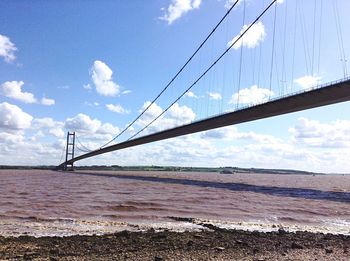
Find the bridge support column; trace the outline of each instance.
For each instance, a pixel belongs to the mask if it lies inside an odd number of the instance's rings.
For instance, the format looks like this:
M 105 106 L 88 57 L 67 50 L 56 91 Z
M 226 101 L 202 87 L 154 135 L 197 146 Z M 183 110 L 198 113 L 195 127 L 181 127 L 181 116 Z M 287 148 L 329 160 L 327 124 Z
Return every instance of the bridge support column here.
M 70 133 L 69 131 L 67 134 L 66 151 L 66 157 L 65 162 L 63 168 L 64 171 L 70 170 L 68 171 L 73 171 L 74 169 L 73 164 L 75 163 L 68 164 L 67 161 L 74 158 L 75 139 L 75 132 Z

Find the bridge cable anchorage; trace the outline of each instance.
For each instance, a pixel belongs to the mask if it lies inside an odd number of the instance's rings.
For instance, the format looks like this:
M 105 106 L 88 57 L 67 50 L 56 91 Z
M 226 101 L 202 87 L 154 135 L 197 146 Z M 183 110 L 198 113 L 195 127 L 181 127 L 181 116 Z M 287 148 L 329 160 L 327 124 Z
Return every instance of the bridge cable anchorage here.
M 158 99 L 168 88 L 185 68 L 204 45 L 214 33 L 217 29 L 230 13 L 240 0 L 236 0 L 236 1 L 229 9 L 226 13 L 215 26 L 195 51 L 185 63 L 177 72 L 173 77 L 161 91 L 151 102 L 140 114 L 117 135 L 112 139 L 106 143 L 102 146 L 99 148 L 101 149 L 105 147 L 115 140 L 128 130 L 148 109 L 155 103 Z
M 127 139 L 127 141 L 131 140 L 146 129 L 147 128 L 162 116 L 177 102 L 190 90 L 215 66 L 229 51 L 251 28 L 254 24 L 258 22 L 263 15 L 271 8 L 271 6 L 277 2 L 277 0 L 273 0 L 260 14 L 245 30 L 244 32 L 240 34 L 240 35 L 212 64 L 194 81 L 180 96 L 176 99 L 162 112 L 154 119 L 140 130 Z

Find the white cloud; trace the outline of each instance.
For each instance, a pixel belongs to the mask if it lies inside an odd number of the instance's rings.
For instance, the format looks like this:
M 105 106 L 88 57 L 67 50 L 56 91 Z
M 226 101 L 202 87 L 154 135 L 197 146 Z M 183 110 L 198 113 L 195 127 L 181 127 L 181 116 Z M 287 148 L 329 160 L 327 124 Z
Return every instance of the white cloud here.
M 268 89 L 262 88 L 260 88 L 256 85 L 254 85 L 249 88 L 246 88 L 239 91 L 239 93 L 235 93 L 231 98 L 230 103 L 235 104 L 238 100 L 240 104 L 251 104 L 249 105 L 257 104 L 265 102 L 267 102 L 269 98 L 273 96 L 274 93 Z
M 321 81 L 322 77 L 318 76 L 305 75 L 305 76 L 295 79 L 294 82 L 301 86 L 303 89 L 307 89 L 312 87 L 316 87 Z
M 328 124 L 318 122 L 314 120 L 310 120 L 306 118 L 299 118 L 297 125 L 289 130 L 292 135 L 294 141 L 298 144 L 302 144 L 308 146 L 314 147 L 337 148 L 350 147 L 350 121 L 342 120 L 335 121 Z
M 119 128 L 114 126 L 113 125 L 109 123 L 104 123 L 106 124 L 101 125 L 99 129 L 97 131 L 98 134 L 106 134 L 113 135 L 113 136 L 119 133 Z
M 192 122 L 196 116 L 192 109 L 186 106 L 181 106 L 176 102 L 166 113 L 146 129 L 145 133 L 150 133 L 166 129 L 185 124 Z M 141 116 L 141 118 L 136 122 L 139 126 L 143 127 L 146 125 L 163 112 L 163 109 L 155 103 Z M 140 111 L 144 110 L 150 103 L 150 101 L 146 101 Z
M 185 105 L 181 106 L 177 103 L 175 103 L 169 110 L 165 115 L 170 118 L 179 122 L 181 123 L 179 124 L 185 124 L 189 123 L 194 120 L 196 115 L 195 114 L 190 107 L 186 106 Z
M 131 111 L 127 110 L 120 105 L 118 104 L 106 104 L 106 108 L 111 111 L 119 114 L 129 114 L 130 112 Z
M 29 103 L 33 103 L 37 102 L 37 101 L 33 94 L 28 92 L 22 92 L 22 89 L 21 89 L 24 84 L 24 82 L 22 81 L 8 81 L 2 84 L 1 85 L 1 90 L 3 94 L 7 97 L 22 101 L 22 102 Z
M 98 130 L 101 125 L 100 121 L 96 119 L 92 119 L 87 115 L 80 113 L 79 114 L 72 118 L 67 118 L 64 124 L 64 127 L 68 130 L 84 133 L 94 133 Z
M 227 127 L 221 128 L 203 132 L 200 134 L 202 138 L 206 139 L 227 140 L 247 140 L 251 142 L 256 142 L 264 144 L 266 143 L 271 144 L 275 144 L 280 142 L 282 141 L 270 135 L 259 134 L 254 132 L 240 132 L 236 126 L 229 126 Z
M 226 0 L 225 4 L 225 8 L 229 9 L 230 8 L 231 8 L 233 4 L 235 4 L 237 0 Z M 250 2 L 252 1 L 250 0 L 239 0 L 235 7 L 238 7 L 241 3 L 245 2 L 244 1 L 249 3 Z
M 71 88 L 70 87 L 69 85 L 61 85 L 63 86 L 58 86 L 57 89 L 67 90 Z
M 98 148 L 108 141 L 112 139 L 115 135 L 119 133 L 119 128 L 109 123 L 102 124 L 100 120 L 91 118 L 87 115 L 80 113 L 73 118 L 69 118 L 65 120 L 64 125 L 65 130 L 70 131 L 74 131 L 79 139 L 79 145 L 83 144 L 85 148 L 93 150 Z M 54 132 L 52 129 L 51 134 L 56 134 L 60 135 L 62 132 Z M 79 147 L 84 149 L 82 146 Z
M 78 147 L 84 149 L 88 148 L 90 150 L 94 150 L 101 147 L 104 144 L 112 139 L 116 135 L 120 132 L 119 128 L 109 123 L 100 124 L 102 123 L 100 121 L 95 119 L 99 125 L 95 123 L 95 127 L 89 129 L 86 127 L 81 127 L 82 125 L 86 125 L 87 121 L 88 122 L 94 121 L 89 118 L 80 119 L 80 124 L 74 124 L 80 126 L 79 130 L 71 128 L 70 131 L 76 131 L 76 134 L 79 140 Z M 83 146 L 80 145 L 83 144 Z
M 185 14 L 190 11 L 194 9 L 198 9 L 200 6 L 202 0 L 172 0 L 171 4 L 170 4 L 165 13 L 160 19 L 168 22 L 168 24 L 171 24 Z
M 1 92 L 7 97 L 15 99 L 21 101 L 25 103 L 36 103 L 38 102 L 33 93 L 25 92 L 22 91 L 22 87 L 25 83 L 22 81 L 8 81 L 0 85 L 1 89 Z M 43 105 L 50 106 L 55 104 L 55 100 L 49 98 L 43 97 L 40 102 Z
M 226 0 L 225 4 L 225 8 L 229 9 L 230 7 L 231 9 L 232 5 L 238 0 Z M 240 0 L 236 5 L 236 6 L 241 2 L 243 1 Z
M 96 102 L 89 102 L 85 101 L 84 104 L 88 106 L 95 106 L 96 107 L 100 105 L 99 103 L 95 101 Z
M 54 127 L 59 123 L 50 118 L 47 117 L 43 118 L 37 118 L 33 120 L 33 128 L 39 129 L 42 128 L 50 128 Z
M 51 130 L 50 128 L 48 132 L 54 136 L 58 138 L 63 138 L 65 136 L 65 132 L 60 128 L 52 128 Z
M 37 129 L 42 131 L 46 129 L 48 132 L 50 134 L 58 138 L 60 138 L 64 137 L 64 133 L 63 129 L 64 123 L 59 121 L 56 121 L 51 118 L 47 117 L 43 118 L 37 118 L 33 120 L 33 129 Z
M 191 91 L 187 91 L 189 92 L 186 92 L 185 97 L 194 98 L 198 99 L 196 98 L 200 98 Z
M 279 138 L 254 131 L 240 131 L 237 126 L 232 126 L 157 142 L 111 153 L 92 158 L 77 164 L 119 164 L 132 165 L 141 163 L 147 165 L 169 165 L 192 166 L 232 166 L 247 167 L 288 168 L 317 171 L 340 172 L 348 172 L 350 165 L 349 159 L 350 155 L 350 121 L 338 121 L 323 123 L 308 119 L 300 118 L 297 125 L 290 130 L 291 137 Z M 2 103 L 0 107 L 0 161 L 4 164 L 57 164 L 60 160 L 65 143 L 64 134 L 64 127 L 71 126 L 78 126 L 78 129 L 68 129 L 78 132 L 79 140 L 85 147 L 96 149 L 119 133 L 119 128 L 109 123 L 102 124 L 99 120 L 81 114 L 62 122 L 49 118 L 33 119 L 30 129 L 30 122 L 25 129 L 20 129 L 18 123 L 12 125 L 18 127 L 10 129 L 8 125 L 3 128 L 3 111 L 8 111 Z M 159 123 L 154 126 L 154 131 L 179 125 L 179 123 L 193 120 L 195 115 L 189 107 L 177 105 L 163 116 Z M 162 111 L 161 107 L 155 104 L 149 114 L 155 115 Z M 16 119 L 23 121 L 22 116 Z M 59 138 L 50 137 L 47 133 Z M 55 141 L 48 142 L 48 138 Z
M 237 0 L 226 0 L 225 4 L 225 8 L 229 9 L 230 8 L 231 8 L 233 4 L 235 4 Z M 251 3 L 253 0 L 239 0 L 237 4 L 236 3 L 236 7 L 240 6 L 242 2 L 243 3 L 245 1 L 247 5 L 248 4 L 252 4 Z M 281 4 L 285 1 L 283 0 L 278 0 L 275 2 Z
M 2 145 L 7 144 L 16 144 L 21 143 L 24 139 L 23 134 L 18 132 L 13 133 L 5 132 L 0 132 L 0 142 Z
M 114 96 L 119 95 L 120 91 L 120 86 L 113 81 L 112 76 L 113 72 L 104 62 L 96 60 L 93 65 L 91 69 L 91 74 L 92 80 L 96 88 L 96 90 L 100 95 L 107 96 Z M 84 86 L 85 89 L 88 89 L 88 86 Z
M 253 48 L 259 45 L 258 44 L 264 40 L 266 35 L 265 30 L 264 24 L 260 21 L 251 26 L 251 27 L 244 35 L 241 39 L 236 42 L 233 46 L 234 49 L 239 49 L 243 44 L 243 47 L 252 48 Z M 232 40 L 227 43 L 227 47 L 231 46 L 239 37 L 239 36 L 243 34 L 243 32 L 247 30 L 247 28 L 251 25 L 244 25 L 241 30 L 239 34 L 240 35 L 235 36 Z
M 83 88 L 87 90 L 92 90 L 92 88 L 90 84 L 85 84 L 84 83 Z
M 3 35 L 0 34 L 0 56 L 3 57 L 6 62 L 11 62 L 15 60 L 16 58 L 15 54 L 14 54 L 17 49 L 16 47 L 7 36 Z
M 33 118 L 32 116 L 27 113 L 23 112 L 18 106 L 10 104 L 6 102 L 2 103 L 0 103 L 0 128 L 13 130 L 24 129 L 28 128 L 31 126 L 31 122 Z
M 215 100 L 221 100 L 222 98 L 221 94 L 219 93 L 215 93 L 209 92 L 208 94 L 210 98 L 210 99 Z
M 53 99 L 43 97 L 41 100 L 41 104 L 43 105 L 50 106 L 55 104 L 55 100 Z
M 141 117 L 140 120 L 146 121 L 150 121 L 154 118 L 156 117 L 163 112 L 162 108 L 155 103 L 153 103 L 148 109 Z M 143 105 L 140 111 L 139 109 L 139 112 L 141 112 L 148 107 L 151 103 L 150 101 L 146 101 Z
M 131 90 L 124 90 L 122 93 L 122 95 L 124 95 L 128 94 L 132 92 Z

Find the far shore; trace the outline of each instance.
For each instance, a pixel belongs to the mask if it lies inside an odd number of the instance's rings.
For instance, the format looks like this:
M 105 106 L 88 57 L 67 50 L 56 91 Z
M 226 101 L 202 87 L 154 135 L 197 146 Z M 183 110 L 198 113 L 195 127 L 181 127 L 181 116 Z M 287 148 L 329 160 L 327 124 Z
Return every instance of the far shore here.
M 304 171 L 300 170 L 286 169 L 276 169 L 254 168 L 244 168 L 227 166 L 223 167 L 191 167 L 169 166 L 134 166 L 104 165 L 93 165 L 91 166 L 74 166 L 74 170 L 85 170 L 108 171 L 155 171 L 178 172 L 205 172 L 227 174 L 233 174 L 237 173 L 244 174 L 268 174 L 291 175 L 310 175 L 314 176 L 319 175 L 326 175 L 326 173 Z M 41 170 L 55 170 L 57 166 L 50 165 L 38 166 L 32 166 L 10 165 L 0 165 L 0 170 L 3 169 L 34 170 L 36 169 Z M 337 174 L 335 173 L 327 173 L 328 174 Z M 344 175 L 343 173 L 338 175 Z

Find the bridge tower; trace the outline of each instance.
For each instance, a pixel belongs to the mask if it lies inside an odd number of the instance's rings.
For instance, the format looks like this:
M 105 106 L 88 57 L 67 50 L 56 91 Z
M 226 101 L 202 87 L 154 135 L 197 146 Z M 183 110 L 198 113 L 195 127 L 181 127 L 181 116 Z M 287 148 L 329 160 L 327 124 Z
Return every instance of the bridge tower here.
M 70 133 L 69 131 L 67 134 L 66 151 L 66 157 L 65 162 L 63 168 L 64 171 L 70 170 L 73 171 L 73 163 L 69 164 L 67 164 L 67 161 L 74 158 L 75 140 L 75 132 Z

